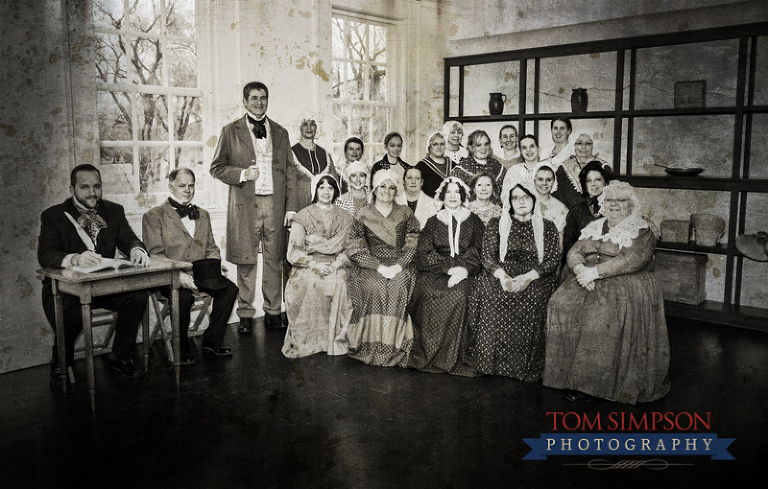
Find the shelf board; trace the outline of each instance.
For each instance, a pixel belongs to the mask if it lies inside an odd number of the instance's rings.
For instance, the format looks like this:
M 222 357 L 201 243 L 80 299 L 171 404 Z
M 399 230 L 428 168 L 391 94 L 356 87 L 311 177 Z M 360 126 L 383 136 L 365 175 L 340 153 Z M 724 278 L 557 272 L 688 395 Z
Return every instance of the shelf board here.
M 656 249 L 690 252 L 709 254 L 731 255 L 738 256 L 742 256 L 740 252 L 734 247 L 728 247 L 727 245 L 719 244 L 712 246 L 701 246 L 689 243 L 657 241 Z
M 665 315 L 672 317 L 681 317 L 706 322 L 739 327 L 761 331 L 768 332 L 768 309 L 755 307 L 727 305 L 721 302 L 713 301 L 706 301 L 698 305 L 692 305 L 669 301 L 665 301 Z
M 744 179 L 712 178 L 697 176 L 693 177 L 671 176 L 651 176 L 629 175 L 620 175 L 616 178 L 627 182 L 636 187 L 682 189 L 724 191 L 739 191 L 761 193 L 768 193 L 768 179 Z

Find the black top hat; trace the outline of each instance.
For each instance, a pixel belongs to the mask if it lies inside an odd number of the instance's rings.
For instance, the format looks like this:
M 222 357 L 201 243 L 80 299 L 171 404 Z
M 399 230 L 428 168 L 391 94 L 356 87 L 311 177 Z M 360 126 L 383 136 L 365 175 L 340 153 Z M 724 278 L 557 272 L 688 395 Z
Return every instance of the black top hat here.
M 221 273 L 221 259 L 203 259 L 192 262 L 195 285 L 201 290 L 220 291 L 227 287 L 228 281 Z

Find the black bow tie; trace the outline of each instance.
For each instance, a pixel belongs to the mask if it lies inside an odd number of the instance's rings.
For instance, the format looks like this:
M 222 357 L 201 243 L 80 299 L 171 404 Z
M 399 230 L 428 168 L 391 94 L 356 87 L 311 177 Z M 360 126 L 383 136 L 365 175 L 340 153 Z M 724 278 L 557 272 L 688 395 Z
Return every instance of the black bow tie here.
M 248 121 L 252 124 L 253 128 L 253 132 L 254 136 L 258 139 L 266 138 L 265 117 L 261 120 L 257 120 L 249 116 L 248 117 Z
M 173 206 L 180 216 L 181 218 L 188 217 L 192 220 L 195 220 L 199 218 L 200 214 L 199 210 L 197 206 L 190 203 L 182 204 L 177 202 L 172 199 L 169 199 L 170 204 Z

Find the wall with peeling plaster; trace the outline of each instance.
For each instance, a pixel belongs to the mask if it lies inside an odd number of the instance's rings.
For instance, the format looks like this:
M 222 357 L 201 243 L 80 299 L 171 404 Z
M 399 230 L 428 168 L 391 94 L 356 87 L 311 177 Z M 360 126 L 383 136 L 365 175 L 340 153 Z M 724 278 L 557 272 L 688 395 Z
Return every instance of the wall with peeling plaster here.
M 210 115 L 204 122 L 205 159 L 210 162 L 221 126 L 242 114 L 241 89 L 244 83 L 258 78 L 271 88 L 269 116 L 284 125 L 295 142 L 301 118 L 309 112 L 319 119 L 320 145 L 330 149 L 332 140 L 330 19 L 333 7 L 396 21 L 400 26 L 394 35 L 403 47 L 397 52 L 399 94 L 396 127 L 405 137 L 404 158 L 415 162 L 424 155 L 427 134 L 443 125 L 443 57 L 591 40 L 753 22 L 767 18 L 764 1 L 686 0 L 684 12 L 677 0 L 647 0 L 639 2 L 541 0 L 513 2 L 409 0 L 299 0 L 275 2 L 264 0 L 218 0 L 200 3 L 201 81 Z M 0 276 L 4 281 L 0 298 L 0 373 L 48 362 L 53 337 L 41 311 L 39 279 L 35 276 L 39 213 L 68 196 L 68 171 L 78 163 L 98 160 L 94 81 L 88 74 L 92 66 L 93 40 L 88 30 L 88 2 L 76 0 L 0 0 L 0 15 L 3 19 L 0 72 L 0 141 L 0 182 L 5 213 L 0 214 Z M 225 229 L 226 187 L 213 181 L 210 204 L 216 235 L 220 241 Z M 654 209 L 654 216 L 677 217 L 703 205 L 702 198 L 694 194 L 675 197 L 681 204 Z M 133 228 L 140 231 L 141 214 L 157 202 L 136 197 L 120 202 L 125 205 Z M 510 83 L 503 75 L 477 73 L 480 83 Z M 751 215 L 765 214 L 766 200 L 750 202 Z M 708 196 L 705 207 L 717 213 L 723 198 Z M 768 142 L 755 143 L 754 151 L 765 155 Z M 751 293 L 753 301 L 765 302 L 764 292 Z M 750 221 L 751 231 L 758 229 L 761 223 Z M 757 283 L 759 275 L 747 279 Z

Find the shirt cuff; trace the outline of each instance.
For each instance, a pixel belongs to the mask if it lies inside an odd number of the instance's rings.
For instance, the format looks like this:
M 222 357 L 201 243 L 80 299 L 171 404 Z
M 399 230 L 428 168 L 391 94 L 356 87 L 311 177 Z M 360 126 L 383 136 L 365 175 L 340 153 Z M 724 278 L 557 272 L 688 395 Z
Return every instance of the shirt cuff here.
M 62 261 L 61 266 L 63 268 L 70 268 L 73 266 L 71 262 L 76 253 L 74 253 L 66 255 Z

